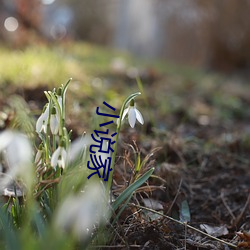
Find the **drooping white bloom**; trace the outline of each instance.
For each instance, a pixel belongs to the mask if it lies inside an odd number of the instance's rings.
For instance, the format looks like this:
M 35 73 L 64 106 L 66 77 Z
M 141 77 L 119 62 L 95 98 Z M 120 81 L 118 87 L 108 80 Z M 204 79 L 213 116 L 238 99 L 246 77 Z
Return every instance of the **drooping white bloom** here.
M 54 226 L 60 231 L 66 233 L 70 233 L 74 235 L 77 239 L 81 240 L 85 240 L 90 237 L 93 230 L 98 224 L 106 221 L 108 216 L 109 210 L 108 203 L 105 199 L 105 192 L 99 182 L 90 182 L 83 192 L 78 195 L 72 195 L 66 198 L 58 210 L 56 214 Z
M 136 121 L 137 120 L 142 124 L 144 124 L 144 120 L 141 113 L 140 112 L 135 106 L 134 100 L 132 99 L 128 108 L 125 109 L 123 113 L 122 120 L 124 119 L 127 114 L 128 114 L 128 120 L 131 127 L 134 128 Z
M 58 113 L 55 107 L 53 107 L 52 110 L 50 118 L 50 129 L 52 134 L 54 135 L 58 134 L 60 124 L 59 117 Z
M 7 185 L 11 182 L 18 176 L 22 178 L 27 186 L 31 185 L 33 172 L 32 171 L 32 156 L 33 156 L 31 144 L 27 137 L 23 134 L 15 132 L 8 130 L 0 133 L 0 150 L 7 164 L 7 173 L 4 178 L 1 182 L 1 188 Z
M 59 145 L 57 149 L 56 149 L 52 155 L 51 160 L 51 165 L 53 168 L 57 168 L 55 167 L 58 166 L 63 169 L 64 169 L 66 164 L 67 158 L 67 153 L 63 145 Z
M 49 117 L 49 105 L 48 103 L 45 109 L 41 115 L 38 119 L 36 125 L 36 131 L 37 133 L 41 133 L 43 131 L 45 133 L 47 132 L 47 128 Z

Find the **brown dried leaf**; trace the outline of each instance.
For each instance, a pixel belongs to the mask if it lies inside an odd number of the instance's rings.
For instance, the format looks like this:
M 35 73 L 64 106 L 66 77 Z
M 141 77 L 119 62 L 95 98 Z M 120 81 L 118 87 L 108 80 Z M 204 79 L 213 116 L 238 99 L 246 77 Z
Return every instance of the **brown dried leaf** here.
M 206 224 L 202 224 L 201 223 L 200 228 L 210 235 L 217 237 L 224 235 L 227 235 L 228 234 L 228 230 L 226 226 L 225 225 L 217 226 L 211 226 Z
M 238 247 L 243 248 L 249 248 L 250 250 L 250 232 L 242 231 L 244 232 L 237 232 L 237 234 L 243 241 L 239 243 L 238 242 Z

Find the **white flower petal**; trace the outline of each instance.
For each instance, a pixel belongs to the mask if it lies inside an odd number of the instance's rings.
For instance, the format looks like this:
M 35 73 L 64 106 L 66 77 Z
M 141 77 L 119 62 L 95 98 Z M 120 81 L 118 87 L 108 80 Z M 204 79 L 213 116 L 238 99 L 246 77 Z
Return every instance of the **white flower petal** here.
M 44 131 L 45 134 L 47 130 L 47 126 L 49 115 L 49 106 L 48 104 L 45 110 L 40 116 L 37 121 L 36 126 L 36 132 L 39 133 L 42 131 Z
M 39 133 L 42 131 L 42 127 L 44 122 L 44 113 L 42 113 L 40 117 L 38 119 L 36 123 L 36 132 Z
M 62 112 L 62 96 L 57 96 L 57 100 L 59 104 L 61 110 Z
M 64 169 L 65 167 L 65 162 L 63 158 L 57 160 L 59 161 L 56 163 L 58 163 L 58 167 Z
M 129 107 L 125 109 L 122 116 L 122 120 L 124 119 L 127 114 L 128 114 L 128 120 L 131 127 L 134 128 L 136 122 L 136 118 L 141 124 L 144 124 L 144 120 L 142 115 L 138 109 L 136 109 L 135 105 L 132 101 L 132 104 L 130 103 Z M 130 106 L 133 105 L 135 106 Z
M 7 130 L 1 133 L 0 134 L 0 151 L 1 151 L 6 148 L 13 138 L 14 135 L 13 132 Z
M 4 149 L 5 151 L 4 157 L 6 162 L 8 163 L 8 168 L 7 172 L 5 176 L 6 178 L 1 179 L 0 188 L 5 188 L 12 180 L 20 176 L 28 188 L 33 181 L 32 160 L 33 155 L 32 148 L 30 142 L 26 136 L 20 133 L 9 131 L 5 131 L 0 134 L 0 151 Z M 2 139 L 6 139 L 3 142 Z
M 51 105 L 48 104 L 44 112 L 44 120 L 48 121 L 49 115 L 49 106 Z
M 41 131 L 43 131 L 46 135 L 47 131 L 47 125 L 48 125 L 45 121 L 44 124 L 42 126 Z
M 136 118 L 141 124 L 144 124 L 144 120 L 141 113 L 140 112 L 140 111 L 135 108 Z
M 51 133 L 54 135 L 58 134 L 59 128 L 59 123 L 58 116 L 56 114 L 52 114 L 50 120 L 50 125 Z
M 59 146 L 54 152 L 52 155 L 51 160 L 51 165 L 54 169 L 56 167 L 58 163 L 58 159 L 61 153 L 61 147 Z
M 136 120 L 136 115 L 135 108 L 134 107 L 130 107 L 130 109 L 128 115 L 128 120 L 131 127 L 134 128 Z
M 129 110 L 129 108 L 126 108 L 123 113 L 122 117 L 122 121 L 124 119 Z
M 61 156 L 61 162 L 60 167 L 64 169 L 66 164 L 67 158 L 67 153 L 65 149 L 63 148 L 62 147 Z
M 6 149 L 6 156 L 8 160 L 10 169 L 11 168 L 15 168 L 19 166 L 22 166 L 28 163 L 28 162 L 31 163 L 32 155 L 32 149 L 29 141 L 27 137 L 24 135 L 18 133 L 14 133 L 14 136 L 12 140 Z
M 51 165 L 54 169 L 58 165 L 59 167 L 64 169 L 66 164 L 67 158 L 67 153 L 65 149 L 61 146 L 59 146 L 53 154 L 51 158 Z

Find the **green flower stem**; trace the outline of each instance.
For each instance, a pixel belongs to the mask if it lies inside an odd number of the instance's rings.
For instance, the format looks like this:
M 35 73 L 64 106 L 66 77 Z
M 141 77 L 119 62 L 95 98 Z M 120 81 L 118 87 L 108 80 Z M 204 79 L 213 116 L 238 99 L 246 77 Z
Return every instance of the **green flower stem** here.
M 66 97 L 65 99 L 67 89 L 70 82 L 71 82 L 72 78 L 70 78 L 67 83 L 63 86 L 62 93 L 62 127 L 66 126 L 65 125 L 65 101 Z
M 115 138 L 114 151 L 112 154 L 111 166 L 112 172 L 111 170 L 110 175 L 108 179 L 107 186 L 107 194 L 111 193 L 112 190 L 111 189 L 113 181 L 113 174 L 115 165 L 115 161 L 117 152 L 117 147 L 120 130 L 121 128 L 122 116 L 126 106 L 129 102 L 137 96 L 141 94 L 142 93 L 139 92 L 132 94 L 128 97 L 127 98 L 123 103 L 119 116 L 120 116 L 119 118 L 117 127 L 116 132 L 117 133 Z
M 65 143 L 64 147 L 66 148 L 64 149 L 69 149 L 70 144 L 71 140 L 70 141 L 70 136 L 66 128 L 64 126 L 63 129 L 63 136 Z
M 56 135 L 52 135 L 52 141 L 53 153 L 56 149 Z
M 50 149 L 51 151 L 50 144 L 50 137 L 48 132 L 50 128 L 50 117 L 52 109 L 52 102 L 50 97 L 49 96 L 48 92 L 44 91 L 46 92 L 44 92 L 49 102 L 48 104 L 49 106 L 49 114 L 46 132 L 45 137 L 45 142 L 44 146 L 45 146 L 46 164 L 48 164 L 50 161 Z

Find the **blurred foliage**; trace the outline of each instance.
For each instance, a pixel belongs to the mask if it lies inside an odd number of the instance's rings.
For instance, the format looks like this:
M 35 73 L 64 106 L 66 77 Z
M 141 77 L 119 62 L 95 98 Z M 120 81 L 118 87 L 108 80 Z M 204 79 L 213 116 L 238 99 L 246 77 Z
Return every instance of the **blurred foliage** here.
M 0 84 L 8 83 L 25 86 L 48 84 L 55 85 L 59 82 L 63 82 L 71 76 L 74 80 L 85 81 L 88 77 L 106 72 L 110 69 L 110 64 L 115 56 L 121 55 L 118 51 L 116 52 L 105 49 L 85 43 L 75 43 L 68 43 L 58 46 L 48 46 L 44 45 L 32 46 L 27 47 L 21 50 L 8 48 L 2 45 L 0 49 L 1 60 L 0 65 Z M 128 55 L 124 54 L 123 56 L 125 60 L 130 59 Z
M 77 77 L 83 79 L 84 75 L 80 66 L 77 61 L 65 58 L 62 51 L 55 49 L 49 49 L 48 47 L 42 46 L 35 47 L 31 46 L 23 50 L 13 50 L 2 47 L 0 49 L 1 58 L 0 67 L 1 74 L 0 81 L 3 83 L 9 83 L 26 86 L 28 85 L 30 86 L 40 84 L 54 84 L 59 81 L 63 83 L 63 80 L 67 79 L 70 73 L 73 77 Z

